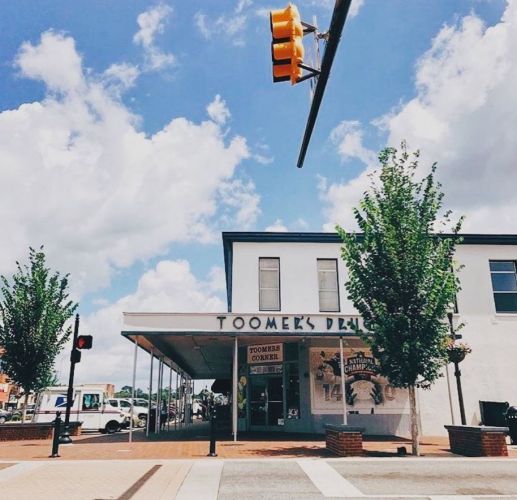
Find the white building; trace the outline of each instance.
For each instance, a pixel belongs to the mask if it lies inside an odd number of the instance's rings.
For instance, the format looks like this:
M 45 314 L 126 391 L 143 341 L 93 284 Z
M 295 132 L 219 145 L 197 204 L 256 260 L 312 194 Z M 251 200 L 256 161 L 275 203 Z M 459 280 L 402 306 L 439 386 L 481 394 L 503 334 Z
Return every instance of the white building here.
M 243 430 L 322 432 L 325 423 L 342 423 L 344 410 L 348 424 L 364 426 L 366 434 L 394 434 L 404 436 L 409 434 L 409 412 L 407 391 L 392 388 L 387 380 L 376 375 L 370 352 L 349 325 L 361 321 L 349 300 L 344 287 L 347 271 L 339 255 L 341 243 L 337 235 L 330 233 L 223 233 L 228 309 L 220 314 L 125 313 L 123 334 L 189 377 L 226 379 L 236 395 L 233 407 L 235 429 Z M 460 274 L 462 289 L 458 297 L 454 324 L 466 323 L 460 334 L 473 349 L 461 366 L 467 424 L 477 425 L 481 422 L 480 401 L 517 403 L 517 388 L 514 383 L 512 368 L 517 352 L 517 235 L 464 235 L 464 242 L 457 248 L 456 259 L 464 266 Z M 424 435 L 446 434 L 443 425 L 452 421 L 446 377 L 442 377 L 430 391 L 418 391 L 421 426 Z M 450 370 L 451 395 L 455 422 L 460 423 L 454 370 Z M 344 344 L 344 381 L 341 376 L 340 337 Z M 345 385 L 346 396 L 344 402 L 342 396 Z

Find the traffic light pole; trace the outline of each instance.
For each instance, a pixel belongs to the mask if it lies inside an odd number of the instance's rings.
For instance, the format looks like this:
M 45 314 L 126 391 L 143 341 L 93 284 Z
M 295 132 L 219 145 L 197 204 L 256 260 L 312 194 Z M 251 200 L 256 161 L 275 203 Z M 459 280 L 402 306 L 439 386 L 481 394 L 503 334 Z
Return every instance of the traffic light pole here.
M 78 357 L 80 356 L 80 352 L 76 348 L 79 329 L 79 314 L 76 314 L 73 338 L 73 342 L 70 360 L 70 370 L 68 387 L 66 405 L 66 409 L 64 427 L 64 432 L 60 435 L 59 442 L 62 444 L 71 444 L 72 442 L 70 436 L 69 427 L 71 407 L 73 406 L 73 386 L 75 370 L 75 365 L 78 361 Z
M 330 72 L 350 6 L 352 0 L 336 0 L 329 30 L 328 38 L 322 60 L 320 73 L 316 84 L 307 122 L 303 138 L 297 163 L 298 168 L 302 167 L 319 110 Z

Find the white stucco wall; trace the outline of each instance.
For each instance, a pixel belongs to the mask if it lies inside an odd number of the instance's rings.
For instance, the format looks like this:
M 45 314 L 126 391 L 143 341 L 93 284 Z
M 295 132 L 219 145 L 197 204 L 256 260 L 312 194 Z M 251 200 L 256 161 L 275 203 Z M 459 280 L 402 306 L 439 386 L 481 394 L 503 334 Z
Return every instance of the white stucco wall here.
M 462 289 L 458 297 L 459 316 L 456 321 L 464 322 L 463 338 L 474 350 L 461 365 L 467 423 L 478 424 L 480 420 L 479 400 L 508 401 L 513 405 L 517 405 L 517 386 L 513 367 L 517 364 L 517 314 L 496 314 L 490 276 L 489 259 L 517 260 L 517 246 L 505 245 L 461 245 L 456 253 L 457 260 L 465 266 L 460 274 Z M 247 313 L 258 312 L 258 257 L 280 257 L 281 312 L 302 314 L 319 313 L 316 258 L 338 258 L 341 314 L 356 314 L 353 306 L 347 299 L 343 284 L 346 280 L 346 270 L 339 256 L 340 245 L 335 243 L 269 243 L 234 242 L 233 247 L 233 273 L 232 306 L 233 312 Z M 442 377 L 430 391 L 419 391 L 422 427 L 424 435 L 438 435 L 446 433 L 442 425 L 450 423 L 450 409 L 448 401 L 446 380 Z M 450 374 L 456 423 L 460 423 L 456 394 L 456 385 L 451 364 Z

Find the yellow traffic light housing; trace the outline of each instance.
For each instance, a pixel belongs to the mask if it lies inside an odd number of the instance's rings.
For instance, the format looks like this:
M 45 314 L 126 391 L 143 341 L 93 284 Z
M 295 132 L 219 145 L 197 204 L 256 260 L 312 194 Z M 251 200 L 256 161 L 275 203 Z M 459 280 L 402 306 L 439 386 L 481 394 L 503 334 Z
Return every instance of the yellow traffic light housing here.
M 303 71 L 299 64 L 303 64 L 303 60 L 305 53 L 302 41 L 304 34 L 304 28 L 297 7 L 291 4 L 284 9 L 274 10 L 270 12 L 270 24 L 272 35 L 272 46 L 273 78 L 273 82 L 290 81 L 294 85 L 302 77 Z

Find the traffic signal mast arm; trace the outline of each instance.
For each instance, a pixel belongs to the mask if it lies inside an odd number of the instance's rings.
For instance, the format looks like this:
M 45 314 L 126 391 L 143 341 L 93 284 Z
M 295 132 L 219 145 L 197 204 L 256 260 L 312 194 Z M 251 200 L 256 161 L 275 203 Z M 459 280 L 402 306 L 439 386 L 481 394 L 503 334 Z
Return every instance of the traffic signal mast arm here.
M 320 72 L 317 81 L 301 146 L 297 164 L 298 169 L 302 167 L 304 162 L 308 146 L 316 120 L 333 62 L 341 36 L 351 3 L 351 0 L 336 0 L 335 5 L 327 38 L 327 42 L 324 53 Z

